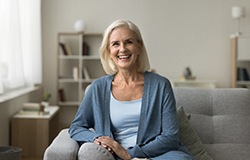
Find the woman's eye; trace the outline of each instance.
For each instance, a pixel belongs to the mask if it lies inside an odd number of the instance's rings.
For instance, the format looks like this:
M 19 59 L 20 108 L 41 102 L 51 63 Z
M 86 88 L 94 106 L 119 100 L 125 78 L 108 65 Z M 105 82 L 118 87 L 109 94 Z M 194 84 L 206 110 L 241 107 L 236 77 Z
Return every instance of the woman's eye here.
M 118 42 L 114 42 L 109 45 L 112 47 L 114 47 L 119 45 L 119 43 Z
M 112 46 L 116 46 L 120 44 L 118 42 L 114 42 L 113 44 L 112 42 Z
M 133 44 L 133 41 L 131 40 L 129 40 L 124 43 L 126 44 Z

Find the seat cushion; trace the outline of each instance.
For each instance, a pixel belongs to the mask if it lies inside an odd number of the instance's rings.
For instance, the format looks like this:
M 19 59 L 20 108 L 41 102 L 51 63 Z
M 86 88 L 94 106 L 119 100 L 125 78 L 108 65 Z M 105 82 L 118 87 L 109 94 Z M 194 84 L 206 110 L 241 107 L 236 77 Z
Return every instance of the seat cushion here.
M 213 117 L 214 127 L 214 142 L 215 144 L 226 143 L 236 143 L 242 144 L 246 143 L 250 144 L 250 123 L 249 125 L 250 120 L 250 116 L 248 115 L 217 115 Z
M 205 147 L 209 155 L 215 160 L 249 160 L 250 154 L 250 144 L 236 144 L 226 143 L 224 144 L 204 144 Z

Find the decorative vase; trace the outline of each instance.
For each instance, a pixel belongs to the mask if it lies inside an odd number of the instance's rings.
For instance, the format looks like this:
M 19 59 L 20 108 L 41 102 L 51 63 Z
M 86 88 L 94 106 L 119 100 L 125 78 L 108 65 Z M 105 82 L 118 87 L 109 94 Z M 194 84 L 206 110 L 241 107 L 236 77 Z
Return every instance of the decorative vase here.
M 41 104 L 42 105 L 46 108 L 49 107 L 49 102 L 47 101 L 42 101 Z
M 85 22 L 82 20 L 78 20 L 74 23 L 74 27 L 75 31 L 80 32 L 84 32 L 85 28 Z

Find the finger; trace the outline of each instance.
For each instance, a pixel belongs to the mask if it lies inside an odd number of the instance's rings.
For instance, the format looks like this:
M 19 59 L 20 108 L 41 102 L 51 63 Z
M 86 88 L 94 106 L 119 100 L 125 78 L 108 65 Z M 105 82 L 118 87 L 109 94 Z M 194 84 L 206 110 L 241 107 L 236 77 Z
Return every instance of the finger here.
M 107 148 L 107 145 L 103 143 L 100 144 L 105 148 Z
M 114 152 L 110 147 L 106 147 L 106 148 L 112 155 Z
M 111 138 L 107 136 L 102 136 L 97 138 L 100 140 L 111 140 Z
M 101 145 L 101 141 L 100 141 L 97 139 L 95 139 L 94 142 L 96 144 Z
M 95 141 L 94 142 L 95 144 L 100 145 L 101 145 L 101 142 Z

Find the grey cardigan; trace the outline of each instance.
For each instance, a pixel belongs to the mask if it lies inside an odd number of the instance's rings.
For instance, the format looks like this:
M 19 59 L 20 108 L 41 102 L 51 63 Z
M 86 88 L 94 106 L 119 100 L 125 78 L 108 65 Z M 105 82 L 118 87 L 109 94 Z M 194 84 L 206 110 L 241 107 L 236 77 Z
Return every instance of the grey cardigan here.
M 178 121 L 176 111 L 175 100 L 171 85 L 168 79 L 155 73 L 145 72 L 144 75 L 144 84 L 140 120 L 136 145 L 128 149 L 129 154 L 133 157 L 155 157 L 172 150 L 179 150 L 184 147 L 179 143 L 179 132 Z M 113 138 L 112 131 L 112 126 L 110 120 L 110 107 L 109 109 L 110 99 L 111 85 L 114 75 L 108 75 L 94 81 L 85 96 L 70 127 L 69 132 L 70 136 L 80 144 L 87 142 L 93 142 L 95 138 L 104 135 L 109 136 Z M 94 132 L 90 130 L 90 128 L 94 128 Z

